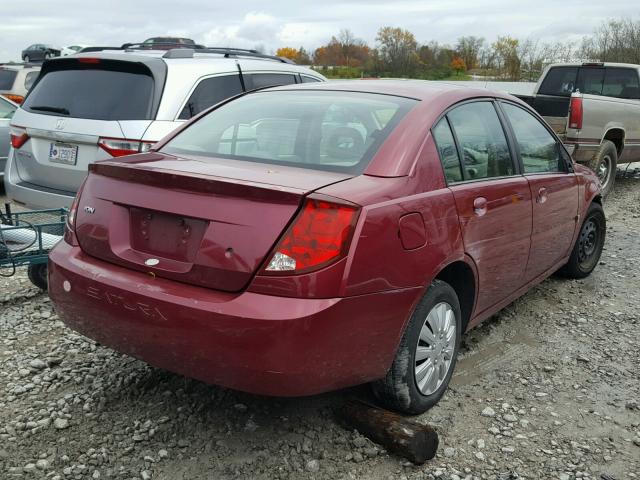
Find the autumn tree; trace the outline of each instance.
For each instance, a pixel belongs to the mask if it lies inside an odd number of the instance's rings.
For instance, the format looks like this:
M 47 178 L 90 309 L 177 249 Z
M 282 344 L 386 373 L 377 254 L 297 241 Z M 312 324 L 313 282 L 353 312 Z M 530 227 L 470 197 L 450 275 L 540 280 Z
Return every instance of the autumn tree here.
M 497 39 L 492 46 L 498 60 L 498 68 L 500 75 L 511 80 L 520 80 L 520 69 L 521 63 L 518 54 L 518 50 L 519 40 L 508 36 L 504 36 Z
M 454 57 L 452 61 L 451 62 L 451 67 L 456 73 L 458 76 L 460 72 L 465 71 L 467 67 L 465 62 L 462 57 Z
M 295 62 L 299 61 L 298 60 L 298 52 L 299 51 L 294 48 L 288 47 L 282 47 L 278 49 L 277 48 L 276 54 L 277 56 L 289 59 Z
M 478 57 L 484 44 L 484 38 L 473 36 L 463 36 L 458 39 L 456 47 L 456 52 L 459 57 L 461 57 L 465 64 L 467 69 L 475 69 L 478 65 Z
M 380 29 L 377 34 L 376 41 L 378 45 L 378 54 L 385 70 L 390 72 L 393 75 L 409 75 L 414 73 L 418 64 L 417 43 L 413 34 L 407 30 L 387 26 Z

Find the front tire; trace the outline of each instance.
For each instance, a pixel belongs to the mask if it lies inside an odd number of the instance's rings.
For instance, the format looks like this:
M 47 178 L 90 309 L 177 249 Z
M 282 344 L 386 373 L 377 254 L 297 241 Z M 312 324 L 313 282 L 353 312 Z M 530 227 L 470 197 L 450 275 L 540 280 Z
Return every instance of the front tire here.
M 602 194 L 604 198 L 613 190 L 617 168 L 617 159 L 618 159 L 616 146 L 610 140 L 604 140 L 594 157 L 585 165 L 595 172 L 602 185 Z
M 52 56 L 51 54 L 47 52 L 46 54 L 45 52 L 44 59 L 45 60 L 47 60 L 51 58 Z
M 604 246 L 606 233 L 606 220 L 602 206 L 596 202 L 592 202 L 588 209 L 568 262 L 560 269 L 559 273 L 567 278 L 580 279 L 589 276 L 598 264 Z
M 25 63 L 29 63 L 30 59 L 31 58 L 27 55 L 25 55 L 23 59 Z
M 460 343 L 462 325 L 459 301 L 454 289 L 448 283 L 438 280 L 434 280 L 412 315 L 404 333 L 389 372 L 384 378 L 371 384 L 375 396 L 387 408 L 407 414 L 421 414 L 435 405 L 441 398 L 446 390 L 454 370 Z

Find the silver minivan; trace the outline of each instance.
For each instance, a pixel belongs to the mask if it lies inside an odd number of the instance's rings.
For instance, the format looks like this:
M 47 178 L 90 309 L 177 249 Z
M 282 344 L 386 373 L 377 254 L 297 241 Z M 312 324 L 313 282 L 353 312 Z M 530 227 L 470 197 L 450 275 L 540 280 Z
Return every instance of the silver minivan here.
M 195 115 L 220 102 L 247 91 L 274 85 L 324 81 L 324 77 L 308 68 L 295 65 L 283 59 L 248 50 L 214 49 L 176 49 L 167 51 L 131 50 L 80 54 L 50 60 L 44 63 L 40 76 L 11 121 L 12 148 L 9 154 L 5 177 L 5 188 L 9 198 L 30 208 L 55 208 L 70 205 L 87 172 L 89 164 L 99 160 L 146 151 L 156 142 Z

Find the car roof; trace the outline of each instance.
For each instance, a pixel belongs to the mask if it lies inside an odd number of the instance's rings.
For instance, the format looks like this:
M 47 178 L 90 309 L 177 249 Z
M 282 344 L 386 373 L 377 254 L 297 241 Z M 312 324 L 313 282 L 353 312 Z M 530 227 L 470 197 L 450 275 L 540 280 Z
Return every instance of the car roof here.
M 411 98 L 423 101 L 428 101 L 436 98 L 440 99 L 444 97 L 452 101 L 458 101 L 465 98 L 488 97 L 515 99 L 511 95 L 499 93 L 485 89 L 441 82 L 435 82 L 424 80 L 394 79 L 382 79 L 368 80 L 348 80 L 311 83 L 273 87 L 267 90 L 312 90 L 345 91 L 391 95 Z
M 640 68 L 640 65 L 627 63 L 605 62 L 569 62 L 567 63 L 556 63 L 549 65 L 549 68 L 558 67 L 620 67 L 636 69 Z

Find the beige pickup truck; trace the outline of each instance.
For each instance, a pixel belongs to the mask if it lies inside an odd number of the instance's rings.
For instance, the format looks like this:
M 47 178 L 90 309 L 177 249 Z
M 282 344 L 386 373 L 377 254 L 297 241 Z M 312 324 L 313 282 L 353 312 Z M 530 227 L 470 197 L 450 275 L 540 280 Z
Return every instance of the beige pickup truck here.
M 533 95 L 516 95 L 532 106 L 560 136 L 575 160 L 591 168 L 598 176 L 603 186 L 603 195 L 609 194 L 613 187 L 618 164 L 640 162 L 640 65 L 613 63 L 564 63 L 551 65 L 546 68 L 536 86 Z

